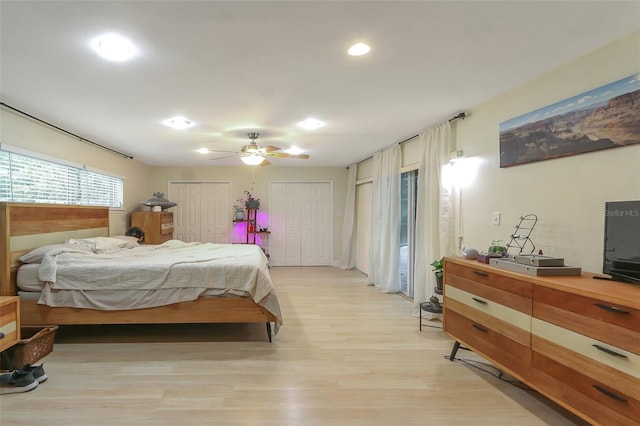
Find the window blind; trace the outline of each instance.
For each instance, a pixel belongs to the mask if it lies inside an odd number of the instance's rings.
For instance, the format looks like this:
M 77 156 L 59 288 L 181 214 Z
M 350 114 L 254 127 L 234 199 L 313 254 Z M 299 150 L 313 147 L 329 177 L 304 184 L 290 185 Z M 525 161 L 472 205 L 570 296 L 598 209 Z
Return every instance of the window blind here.
M 83 205 L 95 205 L 119 208 L 123 207 L 123 179 L 56 162 L 11 152 L 0 150 L 0 200 L 5 201 L 32 203 L 45 203 Z

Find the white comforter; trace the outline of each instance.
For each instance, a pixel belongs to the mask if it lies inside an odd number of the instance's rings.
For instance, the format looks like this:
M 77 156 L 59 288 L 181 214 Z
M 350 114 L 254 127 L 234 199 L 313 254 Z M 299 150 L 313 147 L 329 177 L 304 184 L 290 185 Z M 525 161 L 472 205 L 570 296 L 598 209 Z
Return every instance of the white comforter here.
M 257 245 L 196 243 L 185 243 L 174 239 L 158 246 L 143 246 L 104 253 L 73 252 L 62 250 L 55 250 L 45 256 L 39 270 L 39 280 L 47 282 L 48 290 L 54 291 L 63 290 L 101 291 L 136 290 L 205 289 L 227 291 L 233 294 L 243 293 L 249 295 L 257 304 L 277 305 L 277 300 L 268 269 L 268 261 L 262 250 Z M 277 311 L 276 316 L 280 318 L 279 306 L 275 306 Z

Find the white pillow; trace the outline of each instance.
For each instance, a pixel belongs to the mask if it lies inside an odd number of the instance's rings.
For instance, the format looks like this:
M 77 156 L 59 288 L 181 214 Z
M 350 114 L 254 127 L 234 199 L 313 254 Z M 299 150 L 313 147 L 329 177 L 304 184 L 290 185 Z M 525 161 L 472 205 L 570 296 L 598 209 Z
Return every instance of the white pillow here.
M 124 248 L 128 245 L 127 241 L 115 238 L 107 237 L 91 237 L 93 238 L 75 239 L 71 239 L 66 242 L 69 244 L 74 244 L 87 246 L 89 249 L 95 253 L 102 253 L 118 249 Z
M 136 237 L 132 236 L 119 235 L 111 236 L 111 238 L 113 238 L 123 240 L 127 242 L 126 248 L 132 248 L 139 247 L 138 239 Z
M 45 255 L 54 250 L 59 249 L 71 250 L 87 252 L 91 252 L 91 249 L 86 246 L 77 244 L 54 244 L 52 245 L 47 245 L 39 247 L 25 254 L 17 259 L 23 263 L 41 263 L 41 262 Z

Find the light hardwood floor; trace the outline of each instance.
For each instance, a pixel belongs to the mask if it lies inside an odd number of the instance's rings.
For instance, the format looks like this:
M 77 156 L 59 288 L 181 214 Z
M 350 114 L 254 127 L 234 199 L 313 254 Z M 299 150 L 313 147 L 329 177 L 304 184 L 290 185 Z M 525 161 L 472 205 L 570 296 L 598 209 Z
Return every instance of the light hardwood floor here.
M 265 327 L 259 324 L 65 327 L 58 331 L 53 353 L 42 360 L 50 379 L 31 392 L 0 396 L 0 425 L 7 425 L 339 425 L 567 425 L 582 424 L 578 419 L 534 392 L 520 389 L 460 362 L 446 360 L 453 342 L 438 328 L 418 328 L 418 319 L 410 315 L 410 302 L 399 296 L 384 294 L 368 285 L 360 272 L 326 268 L 272 268 L 271 272 L 277 289 L 284 317 L 284 325 L 272 343 L 267 343 Z M 458 357 L 482 360 L 471 352 L 460 351 Z

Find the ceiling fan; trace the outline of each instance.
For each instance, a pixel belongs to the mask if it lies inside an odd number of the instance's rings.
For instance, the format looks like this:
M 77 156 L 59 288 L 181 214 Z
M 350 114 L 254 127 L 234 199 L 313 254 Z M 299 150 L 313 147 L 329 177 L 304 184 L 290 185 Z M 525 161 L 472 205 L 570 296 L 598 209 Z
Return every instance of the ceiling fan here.
M 270 146 L 261 146 L 256 143 L 256 139 L 259 137 L 259 133 L 255 132 L 249 132 L 247 135 L 251 141 L 248 145 L 244 145 L 239 152 L 235 152 L 240 155 L 241 161 L 248 165 L 261 165 L 265 166 L 270 164 L 266 157 L 293 158 L 304 159 L 308 159 L 310 155 L 302 154 L 291 154 L 284 152 L 280 152 L 280 147 Z M 229 157 L 222 157 L 220 158 L 213 158 L 212 160 L 220 159 Z M 218 151 L 221 152 L 228 152 L 226 151 Z

